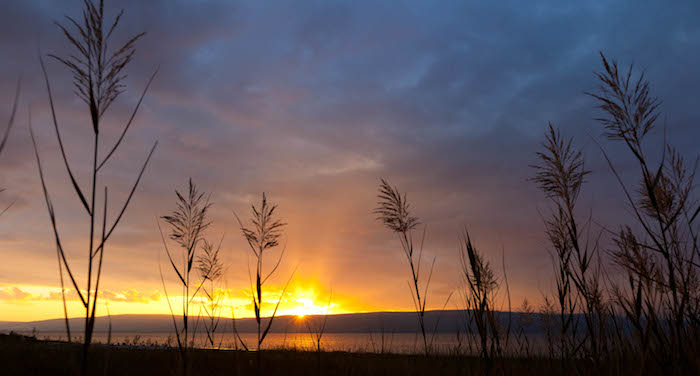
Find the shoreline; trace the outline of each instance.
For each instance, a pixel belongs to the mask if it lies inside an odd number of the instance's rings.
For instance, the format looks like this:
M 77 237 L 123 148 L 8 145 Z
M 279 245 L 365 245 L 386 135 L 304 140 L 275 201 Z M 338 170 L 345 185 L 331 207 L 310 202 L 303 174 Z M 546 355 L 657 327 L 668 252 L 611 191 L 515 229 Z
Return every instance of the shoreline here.
M 338 374 L 355 375 L 422 375 L 445 374 L 457 375 L 484 374 L 486 364 L 480 357 L 457 355 L 431 355 L 329 351 L 307 351 L 296 349 L 272 349 L 261 351 L 261 375 L 308 375 L 314 373 L 332 375 Z M 81 344 L 56 341 L 46 341 L 36 338 L 15 334 L 0 334 L 0 363 L 4 367 L 3 375 L 78 375 L 80 368 Z M 175 348 L 146 349 L 134 346 L 96 345 L 91 347 L 90 375 L 181 375 L 179 351 Z M 192 361 L 190 375 L 257 375 L 256 351 L 234 350 L 219 351 L 209 349 L 195 349 L 187 352 Z M 501 360 L 511 375 L 532 374 L 532 369 L 537 369 L 539 375 L 558 374 L 551 371 L 557 362 L 541 358 L 506 358 Z

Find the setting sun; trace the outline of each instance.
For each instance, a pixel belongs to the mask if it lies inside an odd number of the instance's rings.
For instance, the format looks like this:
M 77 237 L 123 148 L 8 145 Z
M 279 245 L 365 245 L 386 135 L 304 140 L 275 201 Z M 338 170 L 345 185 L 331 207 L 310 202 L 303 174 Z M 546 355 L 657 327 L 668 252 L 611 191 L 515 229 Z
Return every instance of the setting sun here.
M 319 293 L 318 289 L 312 288 L 302 289 L 304 288 L 298 288 L 291 293 L 286 305 L 288 308 L 285 313 L 290 315 L 294 315 L 300 318 L 310 315 L 321 315 L 337 313 L 333 309 L 338 307 L 338 304 L 332 302 L 332 298 L 330 294 L 323 294 Z
M 298 308 L 294 309 L 296 316 L 303 317 L 307 315 L 318 314 L 323 314 L 330 313 L 330 307 L 320 307 L 316 305 L 312 299 L 300 297 L 294 300 L 299 303 Z

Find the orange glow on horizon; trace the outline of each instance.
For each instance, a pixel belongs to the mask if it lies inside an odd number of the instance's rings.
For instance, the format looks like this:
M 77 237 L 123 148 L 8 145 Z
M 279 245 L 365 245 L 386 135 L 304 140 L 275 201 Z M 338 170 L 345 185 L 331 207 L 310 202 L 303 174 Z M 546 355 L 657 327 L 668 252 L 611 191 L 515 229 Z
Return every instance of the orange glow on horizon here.
M 283 287 L 270 285 L 263 293 L 262 316 L 270 316 L 279 302 L 276 316 L 296 316 L 300 318 L 310 315 L 336 314 L 366 312 L 377 309 L 372 306 L 364 304 L 351 297 L 328 292 L 316 279 L 298 279 L 293 281 L 282 295 Z M 0 285 L 0 321 L 35 321 L 62 318 L 64 315 L 60 288 L 52 286 L 21 285 L 17 286 Z M 111 315 L 134 314 L 171 314 L 166 297 L 162 290 L 140 290 L 132 289 L 117 291 L 104 289 L 100 292 L 97 316 L 107 315 L 107 306 Z M 241 289 L 220 289 L 215 290 L 214 297 L 221 300 L 219 316 L 229 317 L 233 308 L 236 318 L 249 318 L 255 316 L 249 290 Z M 66 298 L 69 317 L 83 317 L 84 311 L 77 294 L 71 290 L 66 289 Z M 181 296 L 169 295 L 170 303 L 178 315 L 177 307 L 181 307 Z M 199 296 L 191 303 L 195 305 L 208 304 L 203 296 Z
M 316 289 L 310 288 L 305 289 L 301 287 L 297 287 L 294 291 L 289 294 L 288 302 L 291 307 L 287 309 L 285 314 L 292 315 L 302 318 L 308 315 L 321 315 L 337 313 L 333 310 L 339 310 L 340 308 L 338 303 L 334 303 L 330 294 L 323 299 Z M 321 302 L 325 299 L 325 303 Z

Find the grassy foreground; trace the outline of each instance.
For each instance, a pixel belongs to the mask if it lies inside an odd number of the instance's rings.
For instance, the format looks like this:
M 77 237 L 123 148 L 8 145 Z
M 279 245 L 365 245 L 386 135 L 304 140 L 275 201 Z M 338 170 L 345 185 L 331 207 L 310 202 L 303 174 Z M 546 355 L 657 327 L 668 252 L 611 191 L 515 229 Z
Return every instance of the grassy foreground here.
M 287 350 L 269 350 L 262 354 L 262 375 L 273 375 L 453 375 L 484 374 L 484 363 L 480 358 L 460 356 L 435 356 L 334 352 L 324 352 L 320 354 L 320 367 L 318 354 L 314 352 Z M 0 334 L 0 361 L 3 375 L 76 375 L 80 373 L 81 345 L 45 341 L 26 336 Z M 144 349 L 97 345 L 91 348 L 90 375 L 181 375 L 178 351 L 174 349 Z M 194 350 L 191 354 L 191 375 L 256 375 L 255 354 L 251 352 Z M 507 359 L 505 372 L 498 366 L 494 367 L 492 374 L 542 375 L 561 373 L 558 365 L 546 359 Z

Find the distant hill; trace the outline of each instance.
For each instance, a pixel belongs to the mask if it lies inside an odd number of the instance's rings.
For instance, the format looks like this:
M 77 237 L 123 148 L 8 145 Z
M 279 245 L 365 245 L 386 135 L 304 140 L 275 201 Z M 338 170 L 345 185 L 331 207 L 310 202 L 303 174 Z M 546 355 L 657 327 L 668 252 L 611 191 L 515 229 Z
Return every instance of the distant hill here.
M 414 333 L 420 330 L 415 312 L 374 312 L 366 313 L 328 315 L 325 332 L 330 333 L 364 333 L 368 332 L 405 333 Z M 168 315 L 116 315 L 111 317 L 113 333 L 125 332 L 140 333 L 162 333 L 171 332 L 173 328 L 172 318 Z M 436 328 L 438 332 L 454 333 L 459 328 L 463 332 L 465 311 L 453 310 L 427 311 L 425 316 L 427 328 Z M 0 322 L 0 331 L 31 331 L 35 328 L 38 332 L 60 332 L 65 330 L 64 318 L 48 320 L 27 322 Z M 306 316 L 302 318 L 295 316 L 280 316 L 275 318 L 270 332 L 307 332 L 306 320 L 323 320 L 323 316 Z M 239 332 L 256 332 L 256 327 L 255 319 L 251 318 L 236 319 L 236 325 Z M 108 317 L 97 317 L 95 327 L 95 331 L 107 331 L 109 321 Z M 82 318 L 71 318 L 70 322 L 72 331 L 79 332 L 84 322 Z M 520 320 L 520 313 L 511 313 L 511 326 L 513 330 L 519 330 Z M 539 320 L 533 320 L 535 324 L 527 327 L 528 332 L 539 332 Z M 231 317 L 222 317 L 221 322 L 226 328 L 231 329 Z M 496 316 L 506 324 L 509 314 L 499 311 Z

